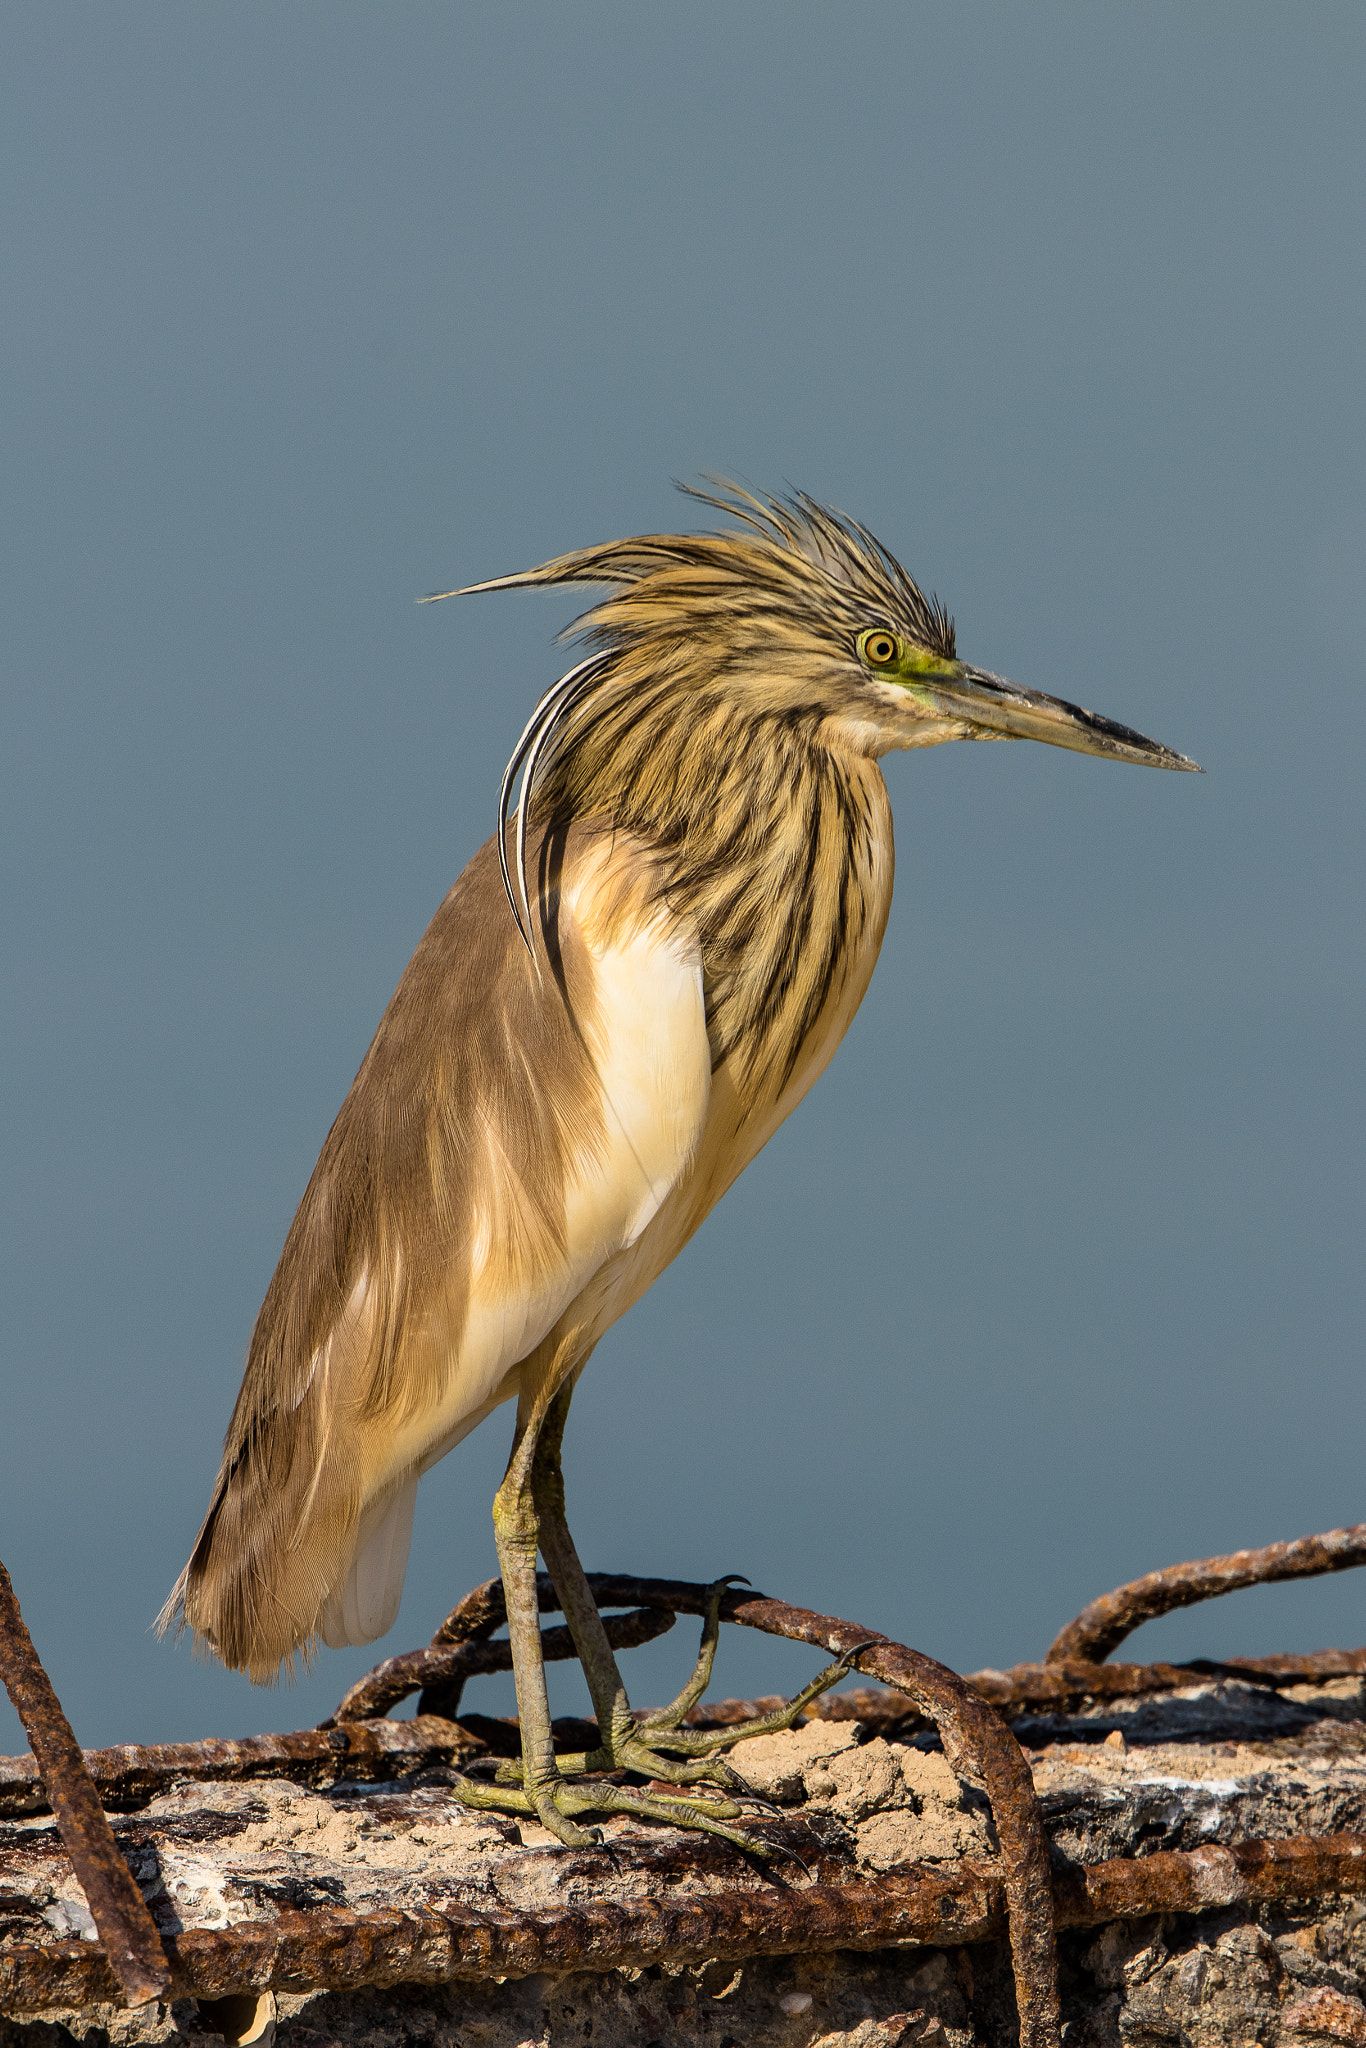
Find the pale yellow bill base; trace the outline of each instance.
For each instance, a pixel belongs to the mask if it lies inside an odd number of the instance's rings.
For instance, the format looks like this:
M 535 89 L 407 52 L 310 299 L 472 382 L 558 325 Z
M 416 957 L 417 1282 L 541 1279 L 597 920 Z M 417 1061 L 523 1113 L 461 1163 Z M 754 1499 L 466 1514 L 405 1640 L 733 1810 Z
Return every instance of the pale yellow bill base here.
M 990 672 L 962 666 L 953 678 L 927 678 L 914 684 L 915 694 L 931 701 L 942 715 L 1003 738 L 1026 738 L 1086 754 L 1185 772 L 1204 772 L 1197 763 L 1114 721 L 1041 692 L 1026 690 Z

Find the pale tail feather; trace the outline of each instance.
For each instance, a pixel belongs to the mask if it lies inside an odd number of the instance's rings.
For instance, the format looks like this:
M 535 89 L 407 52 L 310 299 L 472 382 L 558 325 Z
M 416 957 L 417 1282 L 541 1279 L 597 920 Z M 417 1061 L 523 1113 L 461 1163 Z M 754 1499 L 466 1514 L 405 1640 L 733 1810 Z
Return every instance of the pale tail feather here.
M 388 1632 L 397 1617 L 406 1575 L 417 1490 L 417 1474 L 411 1474 L 370 1504 L 360 1520 L 352 1563 L 346 1579 L 333 1590 L 318 1616 L 317 1629 L 324 1643 L 333 1648 L 369 1643 Z

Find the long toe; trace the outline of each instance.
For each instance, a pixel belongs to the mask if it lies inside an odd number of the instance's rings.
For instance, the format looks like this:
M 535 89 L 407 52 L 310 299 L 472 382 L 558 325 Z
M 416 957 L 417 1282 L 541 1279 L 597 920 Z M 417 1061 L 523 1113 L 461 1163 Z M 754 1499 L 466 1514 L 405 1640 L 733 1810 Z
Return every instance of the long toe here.
M 461 1804 L 477 1810 L 499 1811 L 531 1819 L 542 1825 L 566 1847 L 583 1850 L 597 1845 L 603 1840 L 599 1829 L 586 1830 L 576 1825 L 561 1805 L 561 1795 L 569 1790 L 561 1783 L 551 1787 L 538 1787 L 536 1797 L 521 1789 L 505 1783 L 455 1775 L 451 1788 Z

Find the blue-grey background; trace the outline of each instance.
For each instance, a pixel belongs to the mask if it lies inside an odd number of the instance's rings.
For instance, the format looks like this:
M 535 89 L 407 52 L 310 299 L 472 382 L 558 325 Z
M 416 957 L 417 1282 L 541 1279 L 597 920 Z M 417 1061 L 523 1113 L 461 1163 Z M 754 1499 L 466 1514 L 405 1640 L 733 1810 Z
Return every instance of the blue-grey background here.
M 571 1517 L 590 1566 L 702 1576 L 742 1569 L 768 1590 L 884 1629 L 964 1668 L 1033 1657 L 1086 1598 L 1156 1565 L 1362 1519 L 1362 662 L 1366 549 L 1362 91 L 1366 17 L 1360 6 L 703 4 L 91 5 L 14 0 L 3 20 L 5 663 L 3 730 L 4 1244 L 0 1548 L 64 1702 L 87 1743 L 306 1726 L 377 1656 L 422 1642 L 458 1594 L 494 1569 L 489 1510 L 511 1427 L 504 1410 L 425 1483 L 403 1612 L 383 1645 L 323 1657 L 291 1694 L 263 1694 L 147 1633 L 202 1515 L 253 1317 L 312 1162 L 406 958 L 449 883 L 492 826 L 498 774 L 534 698 L 568 660 L 550 645 L 573 597 L 493 597 L 418 609 L 415 597 L 607 537 L 698 520 L 669 483 L 711 469 L 806 489 L 862 518 L 955 612 L 967 657 L 1114 715 L 1205 762 L 1206 780 L 1119 768 L 1024 744 L 891 757 L 898 900 L 874 988 L 831 1073 L 586 1374 L 568 1439 Z M 1366 1641 L 1366 1580 L 1354 1575 L 1230 1600 L 1144 1631 L 1136 1654 L 1226 1654 Z M 718 1690 L 773 1691 L 811 1671 L 810 1653 L 728 1631 Z M 631 1660 L 638 1696 L 662 1698 L 692 1653 L 680 1633 Z M 506 1712 L 511 1689 L 485 1681 L 469 1704 Z

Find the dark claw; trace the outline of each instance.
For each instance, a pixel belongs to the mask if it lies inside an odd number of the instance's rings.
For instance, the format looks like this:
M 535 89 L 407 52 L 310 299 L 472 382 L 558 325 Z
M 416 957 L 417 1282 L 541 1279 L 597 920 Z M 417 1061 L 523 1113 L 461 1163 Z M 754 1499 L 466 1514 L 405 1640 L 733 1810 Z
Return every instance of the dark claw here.
M 810 1868 L 795 1850 L 783 1842 L 765 1843 L 766 1848 L 771 1853 L 776 1853 L 787 1857 L 798 1865 L 809 1879 L 812 1874 Z
M 844 1667 L 847 1672 L 852 1668 L 853 1661 L 866 1650 L 878 1646 L 880 1638 L 870 1638 L 848 1649 L 837 1658 L 836 1662 Z

